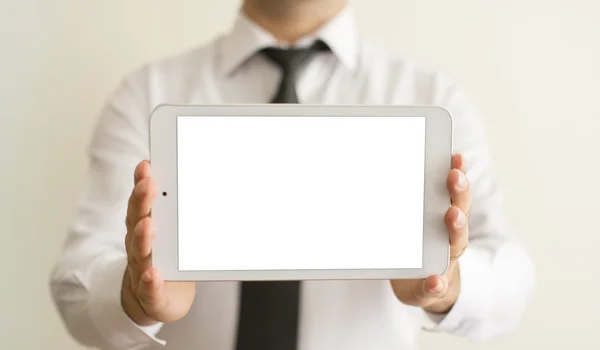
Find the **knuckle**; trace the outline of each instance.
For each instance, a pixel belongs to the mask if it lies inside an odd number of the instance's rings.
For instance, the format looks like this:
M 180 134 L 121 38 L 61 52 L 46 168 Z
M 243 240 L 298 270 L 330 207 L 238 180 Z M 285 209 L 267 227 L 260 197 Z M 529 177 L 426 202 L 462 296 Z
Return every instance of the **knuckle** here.
M 435 297 L 436 300 L 442 300 L 446 297 L 448 293 L 447 290 L 447 286 L 444 290 L 437 295 Z
M 152 222 L 150 217 L 146 217 L 142 219 L 137 223 L 137 224 L 134 231 L 136 235 L 137 236 L 141 238 L 145 238 L 149 237 L 152 233 Z
M 138 300 L 142 305 L 147 306 L 152 306 L 156 304 L 157 298 L 154 296 L 143 287 L 138 287 L 136 295 Z
M 144 219 L 142 217 L 136 224 L 134 228 L 134 234 L 137 236 L 139 236 L 143 234 L 145 227 Z
M 426 299 L 426 294 L 425 292 L 423 283 L 420 283 L 418 287 L 414 288 L 411 289 L 412 295 L 414 299 L 417 304 L 421 302 L 425 299 Z
M 132 227 L 132 221 L 129 215 L 127 215 L 125 219 L 125 224 L 128 230 L 130 230 Z
M 126 234 L 124 237 L 124 245 L 126 249 L 127 254 L 129 254 L 130 237 L 129 234 Z
M 457 260 L 464 255 L 468 247 L 468 244 L 460 244 L 453 248 L 451 254 L 451 260 Z
M 451 238 L 451 242 L 452 246 L 461 248 L 468 244 L 468 237 L 464 231 L 458 231 L 452 232 Z
M 134 268 L 138 266 L 139 262 L 139 261 L 135 255 L 136 254 L 129 254 L 128 257 L 128 266 Z
M 133 233 L 134 237 L 139 237 L 143 235 L 143 221 L 141 220 L 134 226 Z

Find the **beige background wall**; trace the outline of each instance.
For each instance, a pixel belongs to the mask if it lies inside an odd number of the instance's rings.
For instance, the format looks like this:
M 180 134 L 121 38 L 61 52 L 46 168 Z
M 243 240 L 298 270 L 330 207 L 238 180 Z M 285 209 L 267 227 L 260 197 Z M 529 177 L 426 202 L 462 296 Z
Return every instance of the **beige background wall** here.
M 538 292 L 519 330 L 508 336 L 486 344 L 473 345 L 445 335 L 422 335 L 423 349 L 563 349 L 599 349 L 600 304 L 597 254 L 600 244 L 599 214 L 600 90 L 600 1 L 586 0 L 354 0 L 358 23 L 365 37 L 399 53 L 403 53 L 451 75 L 468 90 L 485 115 L 498 174 L 505 189 L 507 213 L 533 255 L 538 271 Z M 0 210 L 0 347 L 6 349 L 80 349 L 66 334 L 49 299 L 47 287 L 48 273 L 59 251 L 85 171 L 84 149 L 99 107 L 121 77 L 143 63 L 201 43 L 229 27 L 238 6 L 237 0 L 114 0 L 92 1 L 70 0 L 0 0 L 0 8 Z

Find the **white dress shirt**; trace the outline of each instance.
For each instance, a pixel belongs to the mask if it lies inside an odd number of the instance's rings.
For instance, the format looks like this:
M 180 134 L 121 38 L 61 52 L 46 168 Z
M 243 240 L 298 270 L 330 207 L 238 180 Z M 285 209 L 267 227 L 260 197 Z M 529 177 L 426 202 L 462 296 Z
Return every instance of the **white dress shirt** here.
M 239 282 L 197 283 L 196 299 L 188 315 L 182 321 L 139 328 L 123 311 L 120 302 L 121 283 L 127 262 L 124 245 L 126 205 L 133 186 L 133 172 L 137 163 L 149 157 L 149 114 L 161 103 L 183 104 L 267 103 L 276 91 L 280 75 L 278 68 L 256 53 L 261 47 L 277 45 L 276 39 L 240 14 L 231 32 L 200 48 L 147 66 L 135 72 L 121 84 L 102 111 L 89 149 L 90 171 L 62 254 L 51 276 L 52 295 L 70 333 L 82 343 L 105 349 L 127 349 L 148 348 L 230 350 L 235 349 Z M 500 207 L 500 193 L 494 180 L 481 120 L 463 93 L 442 75 L 421 68 L 410 61 L 392 56 L 361 41 L 356 33 L 351 11 L 347 8 L 312 36 L 298 41 L 297 46 L 308 46 L 318 38 L 326 42 L 333 51 L 320 53 L 300 72 L 297 89 L 300 101 L 309 104 L 432 104 L 446 107 L 455 117 L 455 151 L 466 156 L 473 196 L 470 223 L 470 247 L 459 261 L 461 286 L 460 296 L 448 315 L 428 315 L 422 309 L 404 305 L 396 299 L 388 281 L 306 281 L 302 290 L 299 350 L 351 349 L 417 349 L 417 335 L 426 319 L 433 323 L 427 330 L 448 332 L 475 340 L 486 339 L 503 333 L 516 326 L 531 294 L 534 272 L 528 256 L 512 235 Z

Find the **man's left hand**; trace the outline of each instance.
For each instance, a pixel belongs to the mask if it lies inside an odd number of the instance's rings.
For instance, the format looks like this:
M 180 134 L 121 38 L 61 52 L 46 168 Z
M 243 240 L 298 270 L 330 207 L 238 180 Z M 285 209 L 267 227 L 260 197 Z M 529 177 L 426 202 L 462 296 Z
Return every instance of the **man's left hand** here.
M 452 156 L 452 168 L 447 179 L 447 185 L 450 195 L 452 204 L 446 213 L 444 219 L 449 236 L 450 244 L 450 262 L 445 274 L 441 276 L 435 275 L 422 279 L 391 280 L 391 284 L 394 292 L 398 299 L 405 304 L 424 308 L 427 311 L 440 314 L 447 313 L 455 303 L 458 297 L 460 289 L 460 280 L 459 269 L 457 261 L 467 248 L 469 234 L 468 223 L 471 201 L 471 195 L 470 186 L 466 174 L 464 159 L 462 155 L 457 154 Z

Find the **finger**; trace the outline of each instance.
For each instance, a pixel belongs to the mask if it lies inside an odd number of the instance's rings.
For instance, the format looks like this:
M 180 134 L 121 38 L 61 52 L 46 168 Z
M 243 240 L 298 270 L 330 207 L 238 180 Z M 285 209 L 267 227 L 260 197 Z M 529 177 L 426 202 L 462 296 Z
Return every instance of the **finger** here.
M 461 154 L 454 154 L 452 157 L 451 168 L 453 169 L 457 169 L 464 173 L 465 175 L 467 172 L 466 165 L 466 161 L 465 157 Z
M 146 160 L 141 161 L 136 167 L 134 171 L 134 187 L 138 182 L 147 177 L 150 177 L 151 173 L 150 172 L 150 165 L 148 161 Z
M 164 306 L 166 302 L 165 283 L 158 269 L 151 267 L 144 271 L 137 285 L 136 295 L 142 307 L 147 315 L 153 319 L 157 320 L 161 319 L 159 313 L 165 309 Z
M 425 298 L 432 299 L 442 298 L 446 293 L 448 284 L 445 276 L 432 275 L 434 276 L 430 276 L 423 280 L 422 285 L 422 289 Z
M 452 204 L 456 206 L 461 209 L 467 216 L 470 210 L 471 200 L 471 194 L 469 181 L 464 173 L 457 169 L 452 169 L 449 174 L 447 180 L 447 184 L 451 199 Z
M 132 234 L 128 233 L 126 233 L 125 238 L 125 245 L 127 256 L 129 256 L 130 252 L 130 246 Z
M 149 215 L 157 191 L 155 181 L 150 177 L 146 177 L 138 182 L 131 195 L 129 201 L 127 213 L 127 224 L 128 232 L 131 232 L 137 224 L 139 220 Z
M 469 234 L 468 227 L 468 221 L 466 215 L 457 206 L 452 206 L 447 211 L 444 220 L 449 235 L 450 245 L 450 256 L 452 260 L 455 260 L 463 254 L 468 245 Z
M 132 281 L 132 285 L 138 285 L 141 274 L 152 266 L 151 258 L 152 246 L 155 237 L 155 233 L 151 217 L 146 217 L 137 224 L 133 232 L 130 242 L 128 259 L 129 263 L 130 274 Z
M 411 304 L 421 307 L 426 307 L 428 306 L 439 298 L 443 297 L 445 295 L 447 288 L 447 284 L 445 280 L 445 277 L 441 276 L 434 275 L 426 278 L 422 280 L 414 287 L 413 294 L 414 300 Z
M 150 177 L 150 166 L 148 161 L 144 160 L 137 165 L 134 171 L 134 188 L 131 193 L 129 198 L 128 207 L 132 205 L 134 195 L 135 187 L 141 180 L 145 178 Z M 125 222 L 127 228 L 127 232 L 131 232 L 136 223 L 127 214 Z M 126 234 L 125 239 L 125 246 L 129 247 L 131 235 Z
M 125 220 L 127 232 L 125 238 L 125 246 L 129 256 L 129 249 L 135 227 L 142 218 L 149 216 L 152 204 L 156 195 L 156 186 L 152 178 L 148 177 L 141 180 L 134 188 L 130 197 L 127 210 L 127 215 Z

